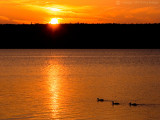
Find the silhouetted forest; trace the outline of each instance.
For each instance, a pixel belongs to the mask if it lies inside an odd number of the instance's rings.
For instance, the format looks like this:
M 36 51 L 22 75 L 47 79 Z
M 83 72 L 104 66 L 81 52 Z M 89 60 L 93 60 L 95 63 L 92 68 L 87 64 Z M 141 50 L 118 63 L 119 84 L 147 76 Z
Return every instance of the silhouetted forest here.
M 23 24 L 19 25 L 14 25 L 6 24 L 4 25 L 0 25 L 0 48 L 160 48 L 159 46 L 160 34 L 159 32 L 160 28 L 160 24 L 62 24 L 58 25 L 40 24 L 33 24 L 27 25 Z

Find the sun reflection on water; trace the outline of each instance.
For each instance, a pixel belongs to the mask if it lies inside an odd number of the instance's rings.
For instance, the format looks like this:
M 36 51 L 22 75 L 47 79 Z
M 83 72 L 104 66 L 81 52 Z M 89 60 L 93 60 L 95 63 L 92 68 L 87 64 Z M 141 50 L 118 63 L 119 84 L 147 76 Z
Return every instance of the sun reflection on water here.
M 59 98 L 60 85 L 59 83 L 61 79 L 59 75 L 60 70 L 59 72 L 60 68 L 61 70 L 61 66 L 57 64 L 55 64 L 57 65 L 53 64 L 53 61 L 49 61 L 49 64 L 47 68 L 48 76 L 48 83 L 50 95 L 50 104 L 49 108 L 51 113 L 51 116 L 49 117 L 53 118 L 57 118 L 59 117 L 58 115 L 60 111 L 60 105 L 59 107 L 60 103 L 59 100 L 60 96 Z

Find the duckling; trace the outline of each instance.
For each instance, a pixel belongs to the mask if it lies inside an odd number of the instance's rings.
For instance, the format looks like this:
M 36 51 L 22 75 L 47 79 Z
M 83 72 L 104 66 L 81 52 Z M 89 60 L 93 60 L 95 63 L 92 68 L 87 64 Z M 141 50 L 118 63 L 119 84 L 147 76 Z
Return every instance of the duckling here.
M 101 99 L 97 98 L 98 103 L 99 101 L 103 102 L 104 100 L 105 99 Z
M 120 105 L 120 103 L 116 103 L 113 101 L 112 100 L 112 105 Z
M 132 106 L 137 106 L 139 104 L 133 103 L 130 102 L 129 105 Z

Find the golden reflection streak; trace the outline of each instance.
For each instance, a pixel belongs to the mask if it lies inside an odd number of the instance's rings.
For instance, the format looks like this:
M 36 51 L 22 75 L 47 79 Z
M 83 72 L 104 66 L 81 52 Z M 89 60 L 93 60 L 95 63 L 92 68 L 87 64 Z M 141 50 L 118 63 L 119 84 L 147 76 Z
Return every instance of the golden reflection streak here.
M 51 115 L 52 118 L 58 118 L 58 113 L 60 112 L 59 105 L 60 105 L 59 101 L 59 97 L 60 83 L 59 83 L 61 78 L 60 77 L 59 75 L 60 73 L 59 69 L 60 70 L 62 66 L 61 66 L 58 64 L 54 64 L 52 60 L 51 59 L 48 63 L 50 64 L 47 66 L 47 70 L 46 70 L 48 73 L 48 86 L 49 86 L 48 88 L 51 95 L 50 98 L 50 103 L 51 103 L 49 107 L 49 110 L 50 108 L 52 114 Z

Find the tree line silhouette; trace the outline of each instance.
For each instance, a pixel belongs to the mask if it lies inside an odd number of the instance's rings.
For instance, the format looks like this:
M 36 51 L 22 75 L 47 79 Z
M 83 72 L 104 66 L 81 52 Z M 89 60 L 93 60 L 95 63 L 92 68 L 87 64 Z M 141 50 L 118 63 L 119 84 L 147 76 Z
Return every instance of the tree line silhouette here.
M 76 24 L 61 24 L 57 25 L 43 24 L 17 24 L 19 25 L 13 24 L 1 24 L 0 27 L 0 38 L 1 42 L 0 44 L 0 48 L 72 48 L 103 48 L 101 49 L 108 48 L 160 48 L 159 46 L 159 42 L 158 41 L 160 37 L 159 34 L 160 24 L 105 24 L 91 24 L 80 23 Z

